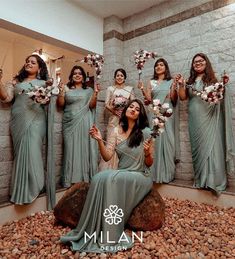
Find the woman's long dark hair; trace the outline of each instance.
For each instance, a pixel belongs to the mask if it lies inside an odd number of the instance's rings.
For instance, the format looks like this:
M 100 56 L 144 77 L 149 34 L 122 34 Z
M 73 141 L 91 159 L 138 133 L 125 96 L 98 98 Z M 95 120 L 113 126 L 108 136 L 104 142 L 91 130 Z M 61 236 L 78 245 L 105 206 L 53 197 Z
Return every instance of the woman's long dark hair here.
M 143 103 L 138 99 L 134 99 L 130 101 L 129 102 L 123 110 L 123 111 L 120 118 L 119 123 L 125 133 L 128 129 L 128 120 L 126 116 L 126 112 L 129 106 L 134 102 L 138 103 L 140 107 L 140 110 L 138 119 L 136 121 L 131 133 L 130 134 L 128 138 L 128 146 L 131 147 L 138 147 L 143 139 L 143 134 L 142 130 L 147 127 L 149 126 L 149 124 L 147 116 Z
M 82 84 L 82 88 L 85 89 L 87 88 L 86 81 L 86 75 L 85 71 L 81 66 L 75 65 L 72 69 L 69 76 L 69 83 L 68 81 L 67 85 L 70 89 L 73 85 L 74 87 L 73 75 L 75 70 L 79 69 L 81 71 L 83 78 Z
M 209 59 L 205 54 L 201 53 L 197 53 L 193 58 L 192 60 L 190 72 L 190 76 L 187 83 L 190 84 L 188 85 L 194 84 L 198 74 L 197 73 L 194 69 L 193 65 L 195 58 L 199 56 L 200 57 L 206 61 L 206 66 L 204 74 L 202 78 L 202 81 L 206 84 L 208 85 L 211 84 L 218 82 L 218 81 L 213 70 L 211 63 Z
M 25 59 L 25 62 L 27 62 L 30 57 L 35 57 L 37 61 L 40 71 L 38 77 L 38 79 L 45 80 L 45 81 L 48 80 L 48 70 L 46 64 L 42 58 L 38 55 L 33 54 L 29 56 Z M 19 82 L 23 82 L 25 78 L 29 77 L 28 76 L 28 72 L 25 69 L 25 64 L 14 78 L 15 79 Z
M 158 78 L 158 76 L 155 70 L 155 66 L 156 67 L 158 63 L 163 62 L 163 63 L 165 66 L 164 80 L 167 80 L 168 81 L 172 79 L 172 78 L 169 67 L 168 63 L 165 59 L 161 58 L 157 60 L 154 65 L 154 74 L 152 79 L 153 79 L 157 80 Z

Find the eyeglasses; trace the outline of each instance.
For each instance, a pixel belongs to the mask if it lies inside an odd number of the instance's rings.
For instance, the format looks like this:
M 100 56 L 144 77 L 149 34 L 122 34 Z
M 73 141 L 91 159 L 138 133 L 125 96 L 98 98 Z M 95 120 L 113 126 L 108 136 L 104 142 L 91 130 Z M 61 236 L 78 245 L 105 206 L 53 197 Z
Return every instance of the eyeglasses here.
M 206 61 L 203 59 L 199 60 L 193 62 L 194 65 L 199 64 L 201 64 Z
M 75 72 L 74 71 L 73 76 L 76 75 L 83 75 L 82 72 Z

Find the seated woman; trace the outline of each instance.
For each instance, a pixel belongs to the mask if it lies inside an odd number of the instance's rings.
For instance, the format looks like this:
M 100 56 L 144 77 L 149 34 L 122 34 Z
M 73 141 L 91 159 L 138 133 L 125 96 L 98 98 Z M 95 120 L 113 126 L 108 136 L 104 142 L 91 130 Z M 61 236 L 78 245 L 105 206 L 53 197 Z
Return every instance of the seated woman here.
M 150 133 L 147 116 L 143 105 L 141 101 L 135 99 L 130 101 L 123 111 L 118 126 L 114 128 L 114 132 L 110 136 L 105 147 L 99 130 L 94 125 L 89 132 L 93 138 L 97 140 L 102 157 L 106 161 L 111 159 L 116 150 L 119 158 L 118 170 L 111 169 L 103 171 L 93 177 L 91 183 L 81 217 L 76 228 L 61 238 L 62 242 L 72 242 L 72 250 L 99 253 L 106 251 L 111 253 L 121 249 L 127 249 L 133 246 L 133 241 L 124 233 L 124 228 L 131 213 L 134 208 L 144 197 L 150 190 L 152 186 L 152 180 L 148 168 L 153 164 L 152 149 L 152 141 L 150 138 Z

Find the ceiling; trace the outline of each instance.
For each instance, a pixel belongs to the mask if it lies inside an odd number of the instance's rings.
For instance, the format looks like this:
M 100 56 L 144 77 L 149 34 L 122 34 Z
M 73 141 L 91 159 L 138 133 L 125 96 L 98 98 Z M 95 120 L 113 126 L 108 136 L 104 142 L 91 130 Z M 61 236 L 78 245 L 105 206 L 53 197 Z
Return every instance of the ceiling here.
M 115 15 L 122 19 L 149 8 L 155 5 L 157 5 L 163 2 L 165 2 L 168 0 L 71 0 L 79 6 L 92 13 L 100 17 L 104 18 L 108 17 L 112 15 Z

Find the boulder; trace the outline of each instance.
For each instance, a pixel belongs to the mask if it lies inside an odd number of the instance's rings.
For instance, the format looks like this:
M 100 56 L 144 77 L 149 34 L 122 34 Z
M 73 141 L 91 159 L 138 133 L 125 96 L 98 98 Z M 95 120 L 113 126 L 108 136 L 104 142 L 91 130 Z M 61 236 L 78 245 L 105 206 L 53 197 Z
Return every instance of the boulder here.
M 84 182 L 80 182 L 73 185 L 67 190 L 57 204 L 54 209 L 54 215 L 57 221 L 73 228 L 77 226 L 78 221 L 80 218 L 82 211 L 86 198 L 87 193 L 89 188 L 89 183 Z
M 162 225 L 165 219 L 165 204 L 162 198 L 158 192 L 157 189 L 157 185 L 153 185 L 152 189 L 144 198 L 134 209 L 127 223 L 131 229 L 135 230 L 150 231 L 159 229 Z
M 163 200 L 157 190 L 156 185 L 153 185 L 152 189 L 144 198 L 134 209 L 129 219 L 127 224 L 129 228 L 135 230 L 150 231 L 158 229 L 162 226 L 165 218 L 165 205 Z M 63 196 L 57 204 L 54 209 L 54 214 L 57 221 L 73 228 L 76 227 L 81 215 L 84 204 L 89 187 L 89 183 L 81 182 L 75 184 L 67 190 Z

